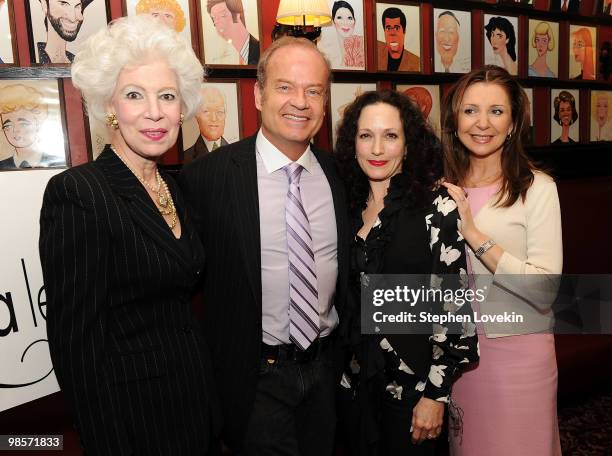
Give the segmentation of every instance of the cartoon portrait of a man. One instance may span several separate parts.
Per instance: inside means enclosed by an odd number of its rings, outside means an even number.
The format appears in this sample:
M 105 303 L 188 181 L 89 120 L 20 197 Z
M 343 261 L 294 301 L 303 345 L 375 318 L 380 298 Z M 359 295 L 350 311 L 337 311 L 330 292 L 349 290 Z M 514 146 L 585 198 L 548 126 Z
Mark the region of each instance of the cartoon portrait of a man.
M 408 24 L 406 14 L 399 7 L 388 7 L 383 10 L 379 19 L 384 35 L 384 41 L 377 40 L 377 69 L 383 71 L 420 71 L 420 57 L 414 53 L 405 48 L 405 42 L 407 31 L 407 27 L 415 27 L 419 30 L 419 24 Z
M 459 11 L 442 10 L 434 9 L 435 27 L 434 35 L 435 51 L 435 72 L 465 73 L 469 72 L 471 68 L 470 47 L 470 36 L 471 24 L 469 12 Z
M 228 142 L 223 136 L 225 129 L 225 123 L 227 112 L 227 104 L 225 96 L 219 89 L 213 86 L 207 86 L 202 89 L 202 104 L 196 116 L 196 120 L 200 134 L 193 146 L 187 149 L 184 153 L 183 162 L 188 163 L 198 157 L 214 151 L 220 147 L 228 144 Z
M 74 58 L 74 53 L 79 44 L 98 29 L 106 25 L 107 21 L 107 15 L 106 4 L 104 0 L 29 0 L 29 20 L 31 25 L 35 44 L 35 55 L 31 56 L 35 63 L 46 64 L 70 64 Z
M 258 63 L 260 54 L 260 45 L 258 40 L 249 32 L 245 18 L 244 6 L 242 0 L 207 0 L 206 5 L 206 10 L 217 34 L 222 40 L 233 48 L 238 57 L 238 64 L 243 65 L 255 65 Z M 230 63 L 222 61 L 210 61 L 206 57 L 206 63 Z M 206 26 L 204 30 L 206 35 Z M 206 43 L 206 36 L 204 39 Z
M 72 42 L 76 39 L 78 35 L 84 20 L 83 13 L 92 0 L 39 0 L 45 19 L 45 26 L 47 33 L 46 41 L 42 42 L 37 42 L 37 46 L 39 58 L 39 63 L 47 64 L 52 63 L 70 63 L 74 60 L 74 55 L 66 49 L 67 42 Z
M 48 116 L 49 107 L 43 93 L 33 87 L 18 83 L 0 86 L 0 120 L 4 136 L 10 147 L 8 151 L 2 151 L 2 156 L 6 156 L 6 152 L 12 154 L 7 158 L 0 160 L 0 170 L 42 167 L 65 166 L 65 161 L 55 156 L 46 154 L 41 136 L 44 124 Z

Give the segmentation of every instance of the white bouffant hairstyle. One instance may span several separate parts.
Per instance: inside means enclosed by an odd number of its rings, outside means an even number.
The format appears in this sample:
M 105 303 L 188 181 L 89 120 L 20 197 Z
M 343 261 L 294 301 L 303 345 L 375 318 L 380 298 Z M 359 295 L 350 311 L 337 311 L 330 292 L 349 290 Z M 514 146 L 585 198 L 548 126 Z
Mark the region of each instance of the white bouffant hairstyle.
M 189 43 L 182 39 L 175 31 L 152 16 L 145 14 L 123 17 L 113 21 L 106 27 L 100 30 L 86 40 L 75 57 L 71 69 L 72 82 L 81 92 L 89 113 L 99 120 L 105 120 L 105 106 L 112 98 L 120 72 L 127 66 L 135 66 L 146 63 L 152 59 L 164 59 L 176 75 L 185 118 L 190 118 L 196 113 L 201 103 L 200 87 L 206 73 Z

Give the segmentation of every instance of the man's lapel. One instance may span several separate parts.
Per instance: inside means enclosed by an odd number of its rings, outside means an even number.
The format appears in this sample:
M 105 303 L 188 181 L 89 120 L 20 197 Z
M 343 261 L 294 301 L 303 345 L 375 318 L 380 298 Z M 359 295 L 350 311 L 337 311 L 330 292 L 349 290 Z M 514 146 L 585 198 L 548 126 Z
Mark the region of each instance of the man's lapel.
M 257 180 L 257 170 L 255 146 L 255 135 L 247 140 L 244 147 L 240 150 L 235 152 L 232 158 L 234 166 L 233 172 L 231 173 L 233 198 L 233 216 L 238 234 L 237 239 L 240 244 L 247 272 L 249 284 L 259 309 L 262 305 L 260 220 L 259 211 L 259 204 Z

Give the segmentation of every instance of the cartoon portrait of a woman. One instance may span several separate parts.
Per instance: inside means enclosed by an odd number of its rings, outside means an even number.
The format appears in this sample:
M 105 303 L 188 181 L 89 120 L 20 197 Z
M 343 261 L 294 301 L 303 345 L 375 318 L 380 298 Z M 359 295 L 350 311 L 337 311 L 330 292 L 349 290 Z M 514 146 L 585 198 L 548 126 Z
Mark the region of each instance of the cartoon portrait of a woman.
M 507 17 L 495 16 L 490 18 L 484 29 L 485 34 L 490 46 L 493 55 L 491 57 L 490 52 L 485 52 L 485 64 L 491 64 L 501 66 L 507 70 L 511 74 L 515 76 L 518 72 L 517 55 L 516 44 L 517 44 L 515 27 Z
M 365 69 L 365 47 L 363 34 L 362 11 L 362 5 L 360 1 L 353 1 L 337 0 L 330 3 L 332 18 L 332 24 L 323 28 L 322 32 L 322 36 L 318 46 L 328 57 L 333 68 L 340 69 L 352 69 L 361 70 Z
M 535 57 L 528 66 L 528 76 L 533 77 L 547 77 L 552 78 L 557 77 L 558 59 L 556 49 L 556 40 L 554 30 L 550 23 L 530 20 L 530 47 L 535 50 Z M 549 54 L 554 61 L 554 71 L 550 68 L 548 60 Z M 558 24 L 554 24 L 558 29 Z
M 182 8 L 176 0 L 139 0 L 135 8 L 137 14 L 149 14 L 159 19 L 164 23 L 174 29 L 178 33 L 182 32 L 186 24 L 185 14 Z
M 574 64 L 570 63 L 570 78 L 580 80 L 593 80 L 596 78 L 595 67 L 595 52 L 593 44 L 595 41 L 595 28 L 570 26 L 570 62 L 574 61 Z
M 561 127 L 561 135 L 555 140 L 551 144 L 570 143 L 574 143 L 577 141 L 570 136 L 570 126 L 577 122 L 579 116 L 576 107 L 576 99 L 569 91 L 561 90 L 555 98 L 553 102 L 554 110 L 553 120 Z

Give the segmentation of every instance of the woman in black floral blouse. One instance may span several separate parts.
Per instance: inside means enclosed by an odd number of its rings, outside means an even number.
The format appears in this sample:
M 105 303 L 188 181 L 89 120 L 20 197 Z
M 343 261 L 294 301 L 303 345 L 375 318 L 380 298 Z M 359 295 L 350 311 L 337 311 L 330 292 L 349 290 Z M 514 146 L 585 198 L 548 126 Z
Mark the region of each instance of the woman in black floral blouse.
M 444 188 L 439 186 L 442 175 L 440 143 L 416 106 L 405 96 L 393 91 L 363 93 L 346 110 L 338 131 L 336 153 L 339 170 L 347 186 L 355 236 L 352 257 L 352 277 L 355 302 L 359 303 L 360 281 L 364 274 L 452 274 L 458 285 L 466 269 L 464 243 L 458 231 L 458 216 L 455 203 Z M 445 404 L 449 403 L 452 383 L 462 368 L 478 358 L 477 339 L 473 331 L 452 331 L 434 324 L 434 335 L 361 335 L 359 328 L 359 308 L 357 303 L 353 313 L 351 342 L 340 390 L 338 417 L 350 455 L 432 455 L 442 426 Z M 451 305 L 457 312 L 470 312 L 469 304 L 458 308 Z

